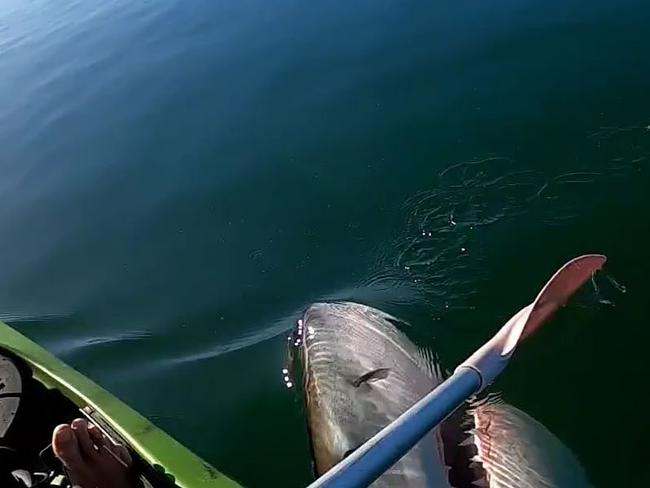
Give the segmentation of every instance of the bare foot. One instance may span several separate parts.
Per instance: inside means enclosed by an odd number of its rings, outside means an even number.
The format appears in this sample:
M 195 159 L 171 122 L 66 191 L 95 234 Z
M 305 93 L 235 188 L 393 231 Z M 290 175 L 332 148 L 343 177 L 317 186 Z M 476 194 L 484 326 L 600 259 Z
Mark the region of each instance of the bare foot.
M 71 425 L 64 424 L 56 427 L 53 433 L 52 445 L 55 455 L 60 459 L 67 469 L 73 485 L 83 488 L 130 488 L 134 487 L 134 481 L 129 471 L 132 461 L 127 449 L 123 446 L 115 445 L 95 426 L 89 423 L 84 419 L 75 419 Z

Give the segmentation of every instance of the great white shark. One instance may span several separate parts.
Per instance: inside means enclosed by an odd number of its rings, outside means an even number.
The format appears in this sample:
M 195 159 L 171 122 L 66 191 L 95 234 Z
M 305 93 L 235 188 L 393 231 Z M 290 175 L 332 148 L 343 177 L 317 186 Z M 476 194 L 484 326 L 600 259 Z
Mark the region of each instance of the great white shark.
M 399 320 L 375 308 L 351 302 L 314 303 L 303 314 L 292 339 L 301 359 L 307 420 L 316 474 L 325 473 L 442 382 L 444 375 L 432 354 L 417 347 L 395 325 Z M 573 453 L 554 435 L 540 423 L 524 412 L 503 402 L 496 396 L 489 395 L 481 400 L 473 400 L 424 437 L 412 450 L 372 484 L 373 487 L 498 488 L 579 488 L 591 486 L 583 469 Z

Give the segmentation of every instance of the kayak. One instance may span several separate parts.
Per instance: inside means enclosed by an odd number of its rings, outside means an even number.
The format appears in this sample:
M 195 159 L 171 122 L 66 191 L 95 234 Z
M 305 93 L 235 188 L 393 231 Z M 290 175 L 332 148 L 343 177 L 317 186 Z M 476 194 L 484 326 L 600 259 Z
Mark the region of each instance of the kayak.
M 22 483 L 15 486 L 66 486 L 64 469 L 51 452 L 51 435 L 55 426 L 82 417 L 98 426 L 113 442 L 120 443 L 128 448 L 132 457 L 134 473 L 140 480 L 142 486 L 154 488 L 236 488 L 241 486 L 220 472 L 110 393 L 5 323 L 0 322 L 0 471 L 0 486 L 7 486 L 4 480 L 11 474 Z

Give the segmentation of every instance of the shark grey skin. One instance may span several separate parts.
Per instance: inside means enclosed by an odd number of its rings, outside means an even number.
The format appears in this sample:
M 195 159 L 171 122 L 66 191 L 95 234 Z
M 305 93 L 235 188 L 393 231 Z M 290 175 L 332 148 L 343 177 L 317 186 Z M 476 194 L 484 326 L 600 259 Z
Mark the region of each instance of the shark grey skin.
M 444 378 L 431 355 L 420 350 L 393 325 L 397 319 L 377 309 L 350 302 L 314 303 L 305 312 L 299 324 L 297 344 L 301 352 L 306 410 L 316 472 L 320 476 L 397 417 L 441 382 Z M 541 424 L 520 410 L 494 399 L 486 399 L 456 413 L 424 438 L 403 458 L 373 483 L 373 487 L 418 487 L 467 488 L 479 486 L 494 488 L 578 488 L 590 486 L 583 470 L 571 451 Z

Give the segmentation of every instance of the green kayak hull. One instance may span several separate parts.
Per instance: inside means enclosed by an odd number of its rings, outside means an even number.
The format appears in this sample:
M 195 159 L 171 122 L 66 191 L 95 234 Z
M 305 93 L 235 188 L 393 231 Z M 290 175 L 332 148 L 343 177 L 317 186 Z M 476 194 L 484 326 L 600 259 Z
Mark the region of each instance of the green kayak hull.
M 96 412 L 106 424 L 134 449 L 146 462 L 172 476 L 176 484 L 181 488 L 235 488 L 240 486 L 190 451 L 181 444 L 127 405 L 83 375 L 61 361 L 46 350 L 3 322 L 0 322 L 0 346 L 20 357 L 32 368 L 34 378 L 48 387 L 57 389 L 80 408 Z

